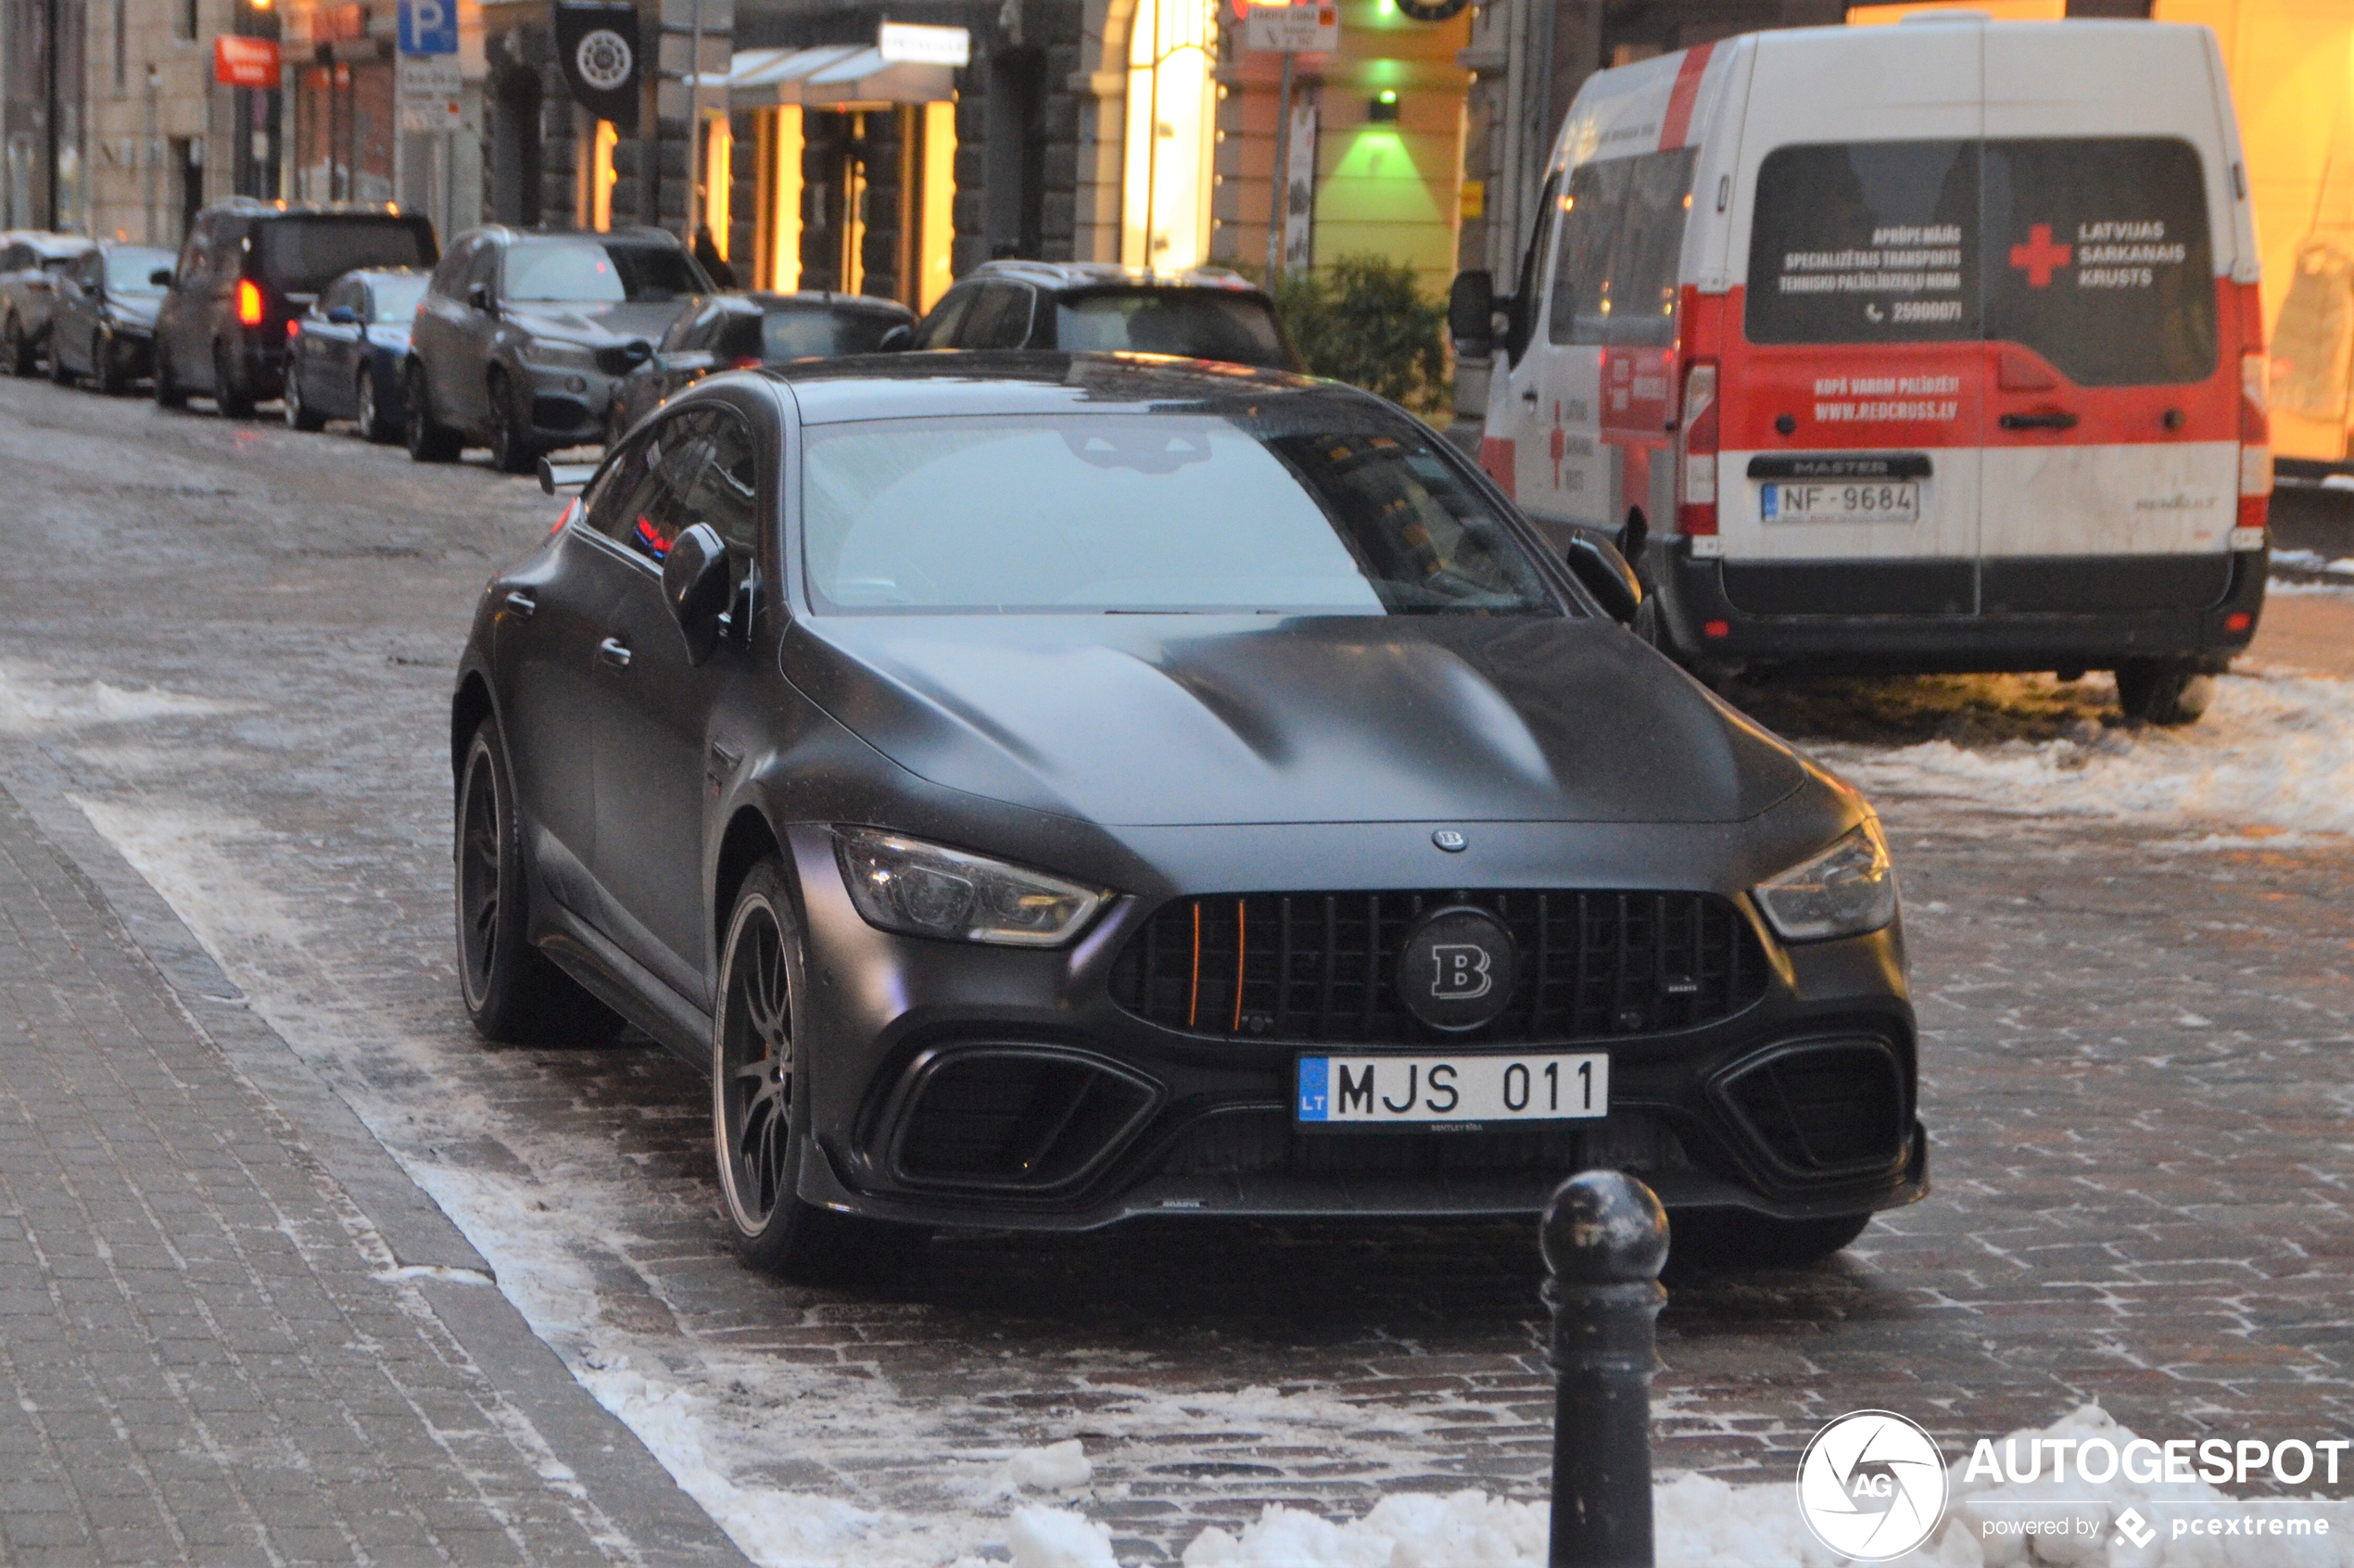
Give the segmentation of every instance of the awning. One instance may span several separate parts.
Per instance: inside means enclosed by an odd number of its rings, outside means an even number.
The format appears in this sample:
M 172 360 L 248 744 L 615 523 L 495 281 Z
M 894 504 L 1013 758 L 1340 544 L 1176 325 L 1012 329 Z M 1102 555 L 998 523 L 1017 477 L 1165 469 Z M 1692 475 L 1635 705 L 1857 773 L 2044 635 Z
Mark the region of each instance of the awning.
M 879 45 L 838 44 L 798 48 L 763 48 L 736 52 L 725 80 L 731 111 L 786 105 L 819 108 L 842 108 L 857 106 L 944 102 L 954 98 L 954 66 L 886 59 Z

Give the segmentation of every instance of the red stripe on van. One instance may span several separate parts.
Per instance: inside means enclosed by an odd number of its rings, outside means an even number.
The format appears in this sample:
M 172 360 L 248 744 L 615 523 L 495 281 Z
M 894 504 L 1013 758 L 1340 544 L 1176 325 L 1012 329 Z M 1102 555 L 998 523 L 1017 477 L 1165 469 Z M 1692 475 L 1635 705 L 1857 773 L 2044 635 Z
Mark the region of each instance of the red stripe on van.
M 1516 498 L 1515 470 L 1516 455 L 1515 443 L 1511 439 L 1484 436 L 1481 445 L 1479 459 L 1480 466 L 1509 498 Z
M 1679 149 L 1686 145 L 1694 107 L 1702 75 L 1711 57 L 1714 44 L 1704 44 L 1687 50 L 1680 64 L 1662 125 L 1659 151 Z

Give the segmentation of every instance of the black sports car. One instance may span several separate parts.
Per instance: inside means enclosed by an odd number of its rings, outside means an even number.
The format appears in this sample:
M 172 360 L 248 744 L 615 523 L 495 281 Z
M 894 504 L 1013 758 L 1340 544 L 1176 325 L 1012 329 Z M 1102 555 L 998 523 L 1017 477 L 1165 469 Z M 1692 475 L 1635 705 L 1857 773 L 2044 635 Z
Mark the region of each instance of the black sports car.
M 614 449 L 539 550 L 487 587 L 451 713 L 463 1001 L 490 1037 L 580 1038 L 627 1019 L 709 1067 L 724 1205 L 754 1258 L 791 1268 L 867 1220 L 1077 1229 L 1148 1214 L 1335 1216 L 1534 1214 L 1563 1173 L 1602 1164 L 1640 1172 L 1668 1206 L 1754 1258 L 1819 1257 L 1926 1186 L 1896 890 L 1879 823 L 1857 794 L 1723 704 L 1625 629 L 1639 590 L 1614 551 L 1583 537 L 1557 557 L 1482 474 L 1420 423 L 1370 395 L 1287 375 L 1190 360 L 1034 353 L 893 356 L 727 373 L 698 383 Z

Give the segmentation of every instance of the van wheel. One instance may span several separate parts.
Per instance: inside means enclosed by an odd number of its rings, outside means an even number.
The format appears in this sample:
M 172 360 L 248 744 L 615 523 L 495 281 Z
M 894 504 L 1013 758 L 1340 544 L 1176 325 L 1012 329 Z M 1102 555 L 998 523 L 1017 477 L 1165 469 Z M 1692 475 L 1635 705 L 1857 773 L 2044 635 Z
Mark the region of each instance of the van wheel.
M 159 339 L 156 344 L 153 382 L 153 398 L 158 408 L 172 410 L 184 409 L 189 394 L 179 383 L 173 371 L 171 356 Z
M 2120 707 L 2127 718 L 2160 726 L 2174 727 L 2196 723 L 2210 705 L 2214 690 L 2214 677 L 2176 662 L 2135 661 L 2121 665 L 2114 672 Z
M 251 391 L 240 385 L 234 374 L 231 358 L 222 345 L 215 344 L 213 350 L 214 398 L 218 413 L 224 418 L 243 420 L 252 416 L 255 407 L 255 398 Z

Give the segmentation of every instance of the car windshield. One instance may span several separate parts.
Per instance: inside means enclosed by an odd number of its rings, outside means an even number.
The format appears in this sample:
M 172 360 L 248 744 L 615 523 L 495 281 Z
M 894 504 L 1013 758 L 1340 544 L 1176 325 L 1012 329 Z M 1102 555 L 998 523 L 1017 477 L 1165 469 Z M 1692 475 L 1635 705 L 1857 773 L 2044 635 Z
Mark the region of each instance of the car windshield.
M 756 344 L 746 340 L 750 320 L 731 325 L 721 345 L 730 358 L 757 358 L 770 364 L 802 358 L 845 356 L 877 352 L 881 337 L 895 326 L 905 324 L 901 317 L 868 311 L 837 311 L 822 308 L 795 306 L 771 310 L 757 319 Z
M 1151 288 L 1096 293 L 1061 300 L 1057 307 L 1056 348 L 1068 351 L 1139 351 L 1192 357 L 1271 368 L 1289 367 L 1272 311 L 1266 302 L 1248 294 L 1203 288 Z
M 259 223 L 262 275 L 280 292 L 316 295 L 347 272 L 368 267 L 410 267 L 428 264 L 435 259 L 425 251 L 423 225 L 396 218 L 331 217 L 285 217 Z
M 413 317 L 430 280 L 425 274 L 411 277 L 379 278 L 371 285 L 373 306 L 373 321 L 385 323 L 405 323 Z
M 173 267 L 175 259 L 171 252 L 145 247 L 122 247 L 108 251 L 105 261 L 106 285 L 110 293 L 130 296 L 156 296 L 164 292 L 164 285 L 150 281 L 158 271 L 168 275 Z
M 843 612 L 1444 613 L 1560 613 L 1536 565 L 1491 501 L 1425 436 L 1390 417 L 1324 408 L 1284 414 L 1085 413 L 871 421 L 810 428 L 803 450 L 804 540 L 808 582 L 818 609 Z
M 578 241 L 516 244 L 507 256 L 503 297 L 509 300 L 533 302 L 606 303 L 673 300 L 708 290 L 685 251 L 666 247 Z

